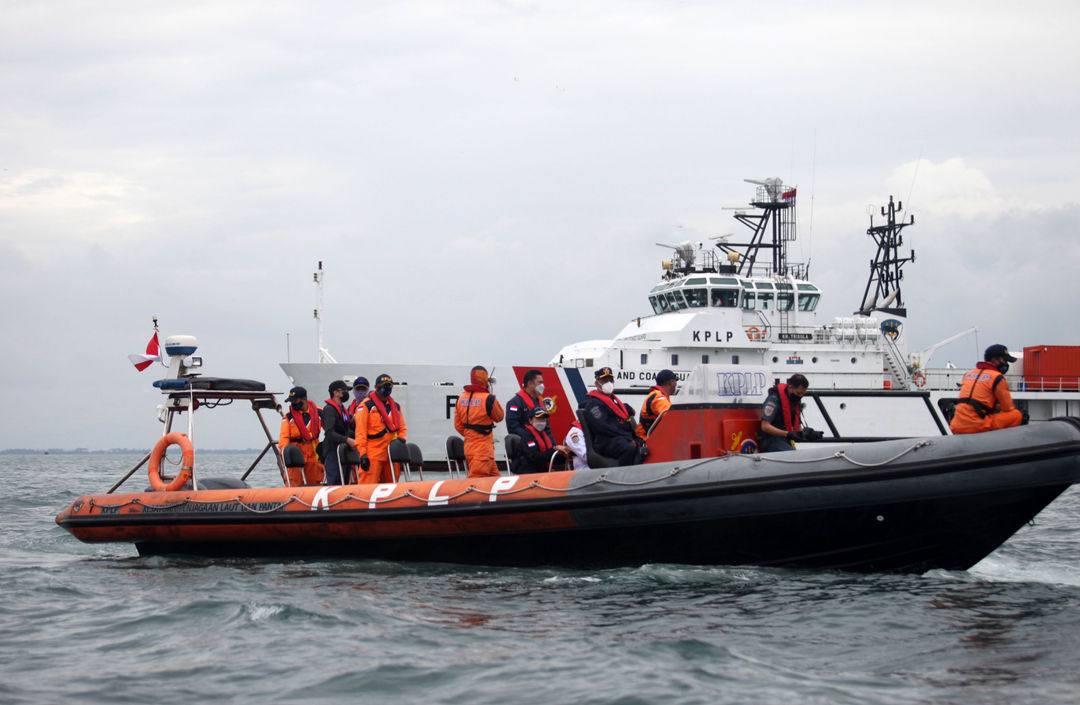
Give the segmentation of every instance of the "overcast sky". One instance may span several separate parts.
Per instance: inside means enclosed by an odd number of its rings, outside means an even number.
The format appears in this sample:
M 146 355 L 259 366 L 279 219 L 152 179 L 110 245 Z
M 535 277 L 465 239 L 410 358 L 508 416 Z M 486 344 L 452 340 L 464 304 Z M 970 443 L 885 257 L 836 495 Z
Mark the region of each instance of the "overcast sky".
M 289 385 L 278 365 L 289 353 L 294 361 L 315 361 L 313 268 L 325 261 L 325 344 L 340 361 L 543 363 L 569 341 L 612 336 L 630 317 L 649 311 L 645 295 L 667 253 L 653 243 L 741 231 L 723 206 L 744 205 L 754 192 L 742 179 L 777 176 L 798 187 L 801 240 L 791 259 L 811 261 L 811 277 L 826 291 L 821 318 L 852 314 L 860 299 L 874 247 L 866 236 L 867 209 L 894 194 L 917 219 L 906 240 L 918 257 L 904 272 L 912 341 L 919 348 L 976 325 L 980 334 L 939 351 L 933 362 L 969 365 L 985 345 L 1076 344 L 1080 220 L 1078 19 L 1076 2 L 910 2 L 877 10 L 877 3 L 642 2 L 6 2 L 0 27 L 0 265 L 4 332 L 0 447 L 149 447 L 157 434 L 155 372 L 136 373 L 125 355 L 144 349 L 156 314 L 164 332 L 197 335 L 208 374 L 262 379 L 278 391 Z M 201 430 L 204 447 L 247 447 L 259 439 L 223 428 Z

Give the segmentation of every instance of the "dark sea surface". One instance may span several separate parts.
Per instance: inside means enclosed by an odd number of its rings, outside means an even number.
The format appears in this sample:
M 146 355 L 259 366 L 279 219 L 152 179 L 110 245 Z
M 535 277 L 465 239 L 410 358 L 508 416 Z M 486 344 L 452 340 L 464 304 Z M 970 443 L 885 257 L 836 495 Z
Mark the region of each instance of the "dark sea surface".
M 610 570 L 484 568 L 409 562 L 138 557 L 131 545 L 84 545 L 54 524 L 55 514 L 80 495 L 106 491 L 140 457 L 120 455 L 0 455 L 2 530 L 0 563 L 0 703 L 458 703 L 472 705 L 491 703 L 853 703 L 1080 703 L 1080 490 L 1070 490 L 990 557 L 968 572 L 933 571 L 924 575 L 875 575 L 735 567 L 695 567 L 653 564 Z M 199 470 L 208 475 L 239 476 L 252 456 L 197 455 Z M 252 478 L 267 485 L 276 471 L 265 462 Z M 130 487 L 146 486 L 144 470 Z

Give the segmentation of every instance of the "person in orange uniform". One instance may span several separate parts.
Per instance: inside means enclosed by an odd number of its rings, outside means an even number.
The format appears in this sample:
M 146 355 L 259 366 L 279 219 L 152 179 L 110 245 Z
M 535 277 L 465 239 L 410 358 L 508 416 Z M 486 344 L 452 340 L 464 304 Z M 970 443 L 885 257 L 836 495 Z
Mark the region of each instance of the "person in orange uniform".
M 319 410 L 314 403 L 308 400 L 305 388 L 297 386 L 291 389 L 286 400 L 289 404 L 289 409 L 283 417 L 279 437 L 279 447 L 282 451 L 290 444 L 298 446 L 304 455 L 305 467 L 287 468 L 290 487 L 304 485 L 317 485 L 322 483 L 324 476 L 323 464 L 318 461 L 316 447 L 321 429 Z
M 984 354 L 984 362 L 977 363 L 976 368 L 966 373 L 962 380 L 958 402 L 950 426 L 953 434 L 976 433 L 1021 425 L 1025 421 L 1023 413 L 1015 408 L 1005 377 L 1010 362 L 1016 361 L 1004 345 L 996 344 L 987 348 Z
M 641 421 L 636 428 L 636 433 L 641 439 L 645 440 L 649 431 L 656 420 L 662 413 L 672 406 L 670 398 L 675 395 L 678 381 L 677 375 L 672 370 L 664 369 L 657 374 L 655 379 L 656 383 L 647 395 L 642 406 L 639 417 Z
M 375 387 L 358 407 L 355 417 L 355 435 L 356 449 L 360 456 L 360 483 L 390 483 L 395 481 L 392 465 L 389 458 L 389 444 L 399 440 L 405 443 L 407 430 L 400 405 L 391 398 L 394 382 L 388 374 L 382 374 L 376 378 Z
M 455 429 L 464 436 L 464 452 L 469 471 L 468 477 L 479 477 L 496 476 L 500 474 L 495 461 L 493 431 L 496 423 L 504 419 L 504 411 L 500 403 L 489 390 L 489 378 L 486 369 L 480 365 L 471 369 L 470 384 L 464 387 L 464 394 L 459 397 L 455 409 Z

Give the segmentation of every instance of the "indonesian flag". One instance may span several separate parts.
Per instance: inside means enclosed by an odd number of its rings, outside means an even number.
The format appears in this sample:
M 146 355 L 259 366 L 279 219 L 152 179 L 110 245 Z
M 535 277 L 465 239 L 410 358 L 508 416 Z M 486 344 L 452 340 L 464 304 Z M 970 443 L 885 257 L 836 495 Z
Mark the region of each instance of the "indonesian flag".
M 796 196 L 796 189 L 792 188 L 782 194 L 782 200 L 786 202 L 794 200 Z
M 155 361 L 160 361 L 160 350 L 157 329 L 154 333 L 147 345 L 145 354 L 131 354 L 127 357 L 133 363 L 137 370 L 142 371 L 149 367 Z

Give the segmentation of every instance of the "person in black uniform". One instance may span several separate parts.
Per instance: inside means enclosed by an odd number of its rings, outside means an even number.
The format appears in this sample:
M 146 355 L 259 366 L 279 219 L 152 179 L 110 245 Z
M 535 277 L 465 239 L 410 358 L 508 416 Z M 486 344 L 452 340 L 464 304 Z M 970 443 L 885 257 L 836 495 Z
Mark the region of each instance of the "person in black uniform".
M 523 445 L 520 460 L 514 470 L 516 474 L 548 472 L 552 457 L 556 454 L 562 454 L 565 458 L 571 454 L 568 447 L 564 445 L 557 445 L 548 422 L 549 414 L 540 404 L 533 409 L 532 418 L 522 433 Z
M 597 453 L 617 460 L 619 465 L 631 465 L 639 462 L 648 452 L 644 441 L 635 434 L 635 426 L 634 409 L 617 398 L 614 393 L 614 376 L 611 367 L 601 367 L 595 373 L 595 387 L 581 403 L 581 409 L 592 431 L 592 439 Z
M 343 380 L 336 380 L 329 385 L 328 391 L 330 395 L 320 413 L 320 417 L 324 433 L 323 454 L 326 485 L 341 485 L 343 478 L 338 457 L 338 447 L 344 443 L 355 449 L 353 416 L 348 413 L 346 406 L 349 395 L 348 385 Z
M 762 408 L 762 417 L 761 428 L 758 438 L 759 451 L 763 453 L 794 450 L 793 442 L 820 439 L 823 434 L 808 428 L 802 430 L 801 419 L 802 398 L 808 389 L 808 380 L 803 374 L 795 374 L 788 378 L 787 384 L 778 384 L 769 390 Z

